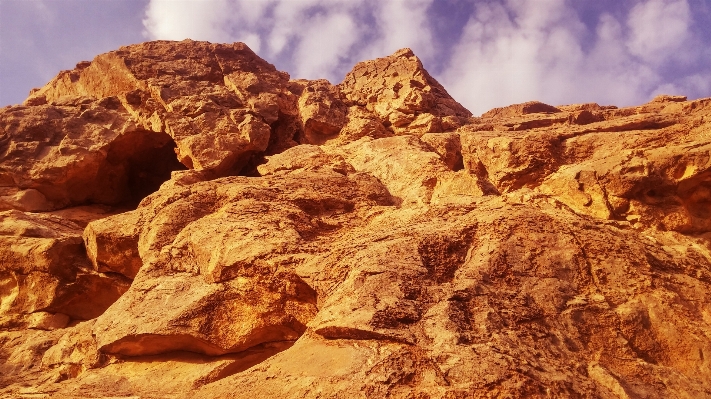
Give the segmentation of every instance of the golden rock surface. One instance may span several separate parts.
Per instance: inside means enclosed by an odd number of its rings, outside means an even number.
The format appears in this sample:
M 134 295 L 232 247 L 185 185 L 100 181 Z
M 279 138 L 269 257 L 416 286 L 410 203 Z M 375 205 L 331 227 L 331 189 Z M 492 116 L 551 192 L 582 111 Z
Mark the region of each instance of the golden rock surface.
M 409 49 L 355 66 L 342 83 L 290 79 L 243 45 L 158 41 L 123 47 L 63 72 L 21 104 L 0 109 L 0 398 L 635 398 L 711 398 L 711 99 L 688 100 L 682 96 L 662 95 L 641 106 L 621 108 L 590 103 L 553 106 L 534 101 L 495 109 L 475 118 L 446 93 Z

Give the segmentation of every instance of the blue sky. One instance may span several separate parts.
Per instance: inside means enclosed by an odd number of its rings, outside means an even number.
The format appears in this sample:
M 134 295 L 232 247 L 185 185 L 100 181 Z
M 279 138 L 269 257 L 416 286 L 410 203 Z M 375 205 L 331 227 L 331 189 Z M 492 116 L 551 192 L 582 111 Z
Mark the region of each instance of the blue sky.
M 660 93 L 681 94 L 694 98 L 711 96 L 711 0 L 261 0 L 0 0 L 0 106 L 22 102 L 31 88 L 42 86 L 61 70 L 73 68 L 76 63 L 127 44 L 156 39 L 180 40 L 187 38 L 217 42 L 244 41 L 261 56 L 295 78 L 326 78 L 337 84 L 356 62 L 390 54 L 401 47 L 411 47 L 429 70 L 456 99 L 477 115 L 497 106 L 533 100 L 556 104 L 595 102 L 622 106 L 643 103 Z

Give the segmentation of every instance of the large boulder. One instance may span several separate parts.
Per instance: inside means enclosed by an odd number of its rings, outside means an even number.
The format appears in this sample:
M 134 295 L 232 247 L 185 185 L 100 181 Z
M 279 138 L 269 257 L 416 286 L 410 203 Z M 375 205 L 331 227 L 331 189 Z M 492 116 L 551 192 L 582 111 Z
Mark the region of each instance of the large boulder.
M 140 258 L 142 266 L 129 290 L 92 327 L 100 350 L 107 353 L 135 356 L 184 350 L 213 355 L 244 351 L 265 343 L 297 340 L 318 310 L 316 293 L 295 273 L 294 266 L 311 251 L 317 251 L 321 235 L 333 234 L 370 207 L 392 203 L 388 191 L 373 178 L 343 170 L 343 165 L 333 164 L 325 154 L 276 174 L 258 178 L 233 177 L 166 188 L 145 199 L 137 210 L 89 224 L 85 238 L 93 261 L 109 269 L 122 254 L 126 260 Z M 319 174 L 304 168 L 312 163 L 321 164 Z
M 144 130 L 138 126 L 116 97 L 109 97 L 99 100 L 84 99 L 77 103 L 65 103 L 61 105 L 16 106 L 0 109 L 0 151 L 2 158 L 0 165 L 0 209 L 14 209 L 33 212 L 50 210 L 88 203 L 115 205 L 135 205 L 146 195 L 157 189 L 161 183 L 170 177 L 170 171 L 185 168 L 178 162 L 174 152 L 175 144 L 168 134 Z

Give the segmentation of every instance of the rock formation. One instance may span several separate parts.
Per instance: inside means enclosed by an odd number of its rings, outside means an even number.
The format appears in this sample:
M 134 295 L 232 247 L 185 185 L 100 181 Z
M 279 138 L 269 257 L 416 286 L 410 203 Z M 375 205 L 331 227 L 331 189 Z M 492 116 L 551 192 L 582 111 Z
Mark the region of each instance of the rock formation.
M 63 72 L 21 104 L 0 109 L 0 398 L 217 398 L 424 398 L 571 397 L 592 398 L 711 397 L 711 100 L 661 95 L 645 105 L 623 108 L 586 104 L 552 106 L 538 102 L 510 105 L 475 117 L 448 95 L 409 49 L 355 66 L 342 82 L 292 80 L 240 43 L 227 45 L 191 41 L 153 42 L 123 47 Z

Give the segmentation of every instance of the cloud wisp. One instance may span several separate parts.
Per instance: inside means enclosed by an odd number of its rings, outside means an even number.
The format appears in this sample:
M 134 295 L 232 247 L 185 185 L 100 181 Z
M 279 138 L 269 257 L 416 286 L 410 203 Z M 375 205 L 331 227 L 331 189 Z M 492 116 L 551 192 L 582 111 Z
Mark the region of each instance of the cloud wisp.
M 704 95 L 693 82 L 693 76 L 676 75 L 687 66 L 702 63 L 702 55 L 695 50 L 700 44 L 694 34 L 690 9 L 686 0 L 650 0 L 637 3 L 620 18 L 609 12 L 601 12 L 594 27 L 585 25 L 570 2 L 562 0 L 541 0 L 534 3 L 521 0 L 508 0 L 501 3 L 486 3 L 478 5 L 466 27 L 461 41 L 456 45 L 450 66 L 443 75 L 445 85 L 453 88 L 451 93 L 477 113 L 492 107 L 535 99 L 557 104 L 587 101 L 625 105 L 647 101 L 653 95 L 664 91 L 695 96 Z
M 191 1 L 151 0 L 147 7 L 144 20 L 145 36 L 150 39 L 162 39 L 181 40 L 186 38 L 219 42 L 242 41 L 262 56 L 269 59 L 299 78 L 326 78 L 333 81 L 339 81 L 355 62 L 386 55 L 406 46 L 414 48 L 422 56 L 431 53 L 432 43 L 426 12 L 434 0 L 390 0 L 385 2 L 376 0 L 266 0 L 262 1 L 232 0 Z
M 199 1 L 149 0 L 143 21 L 146 38 L 180 40 L 186 38 L 219 42 L 244 41 L 255 51 L 298 78 L 325 78 L 337 83 L 356 62 L 389 54 L 402 47 L 411 47 L 426 65 L 437 65 L 430 72 L 441 81 L 454 97 L 477 115 L 493 107 L 535 99 L 554 104 L 594 101 L 622 105 L 645 102 L 654 94 L 666 92 L 698 97 L 711 95 L 711 52 L 699 50 L 710 46 L 709 31 L 694 20 L 693 0 L 640 0 L 633 2 L 609 2 L 608 9 L 599 10 L 592 18 L 584 18 L 572 0 L 510 0 L 488 1 L 464 0 L 221 0 Z M 469 10 L 468 21 L 456 33 L 438 34 L 432 15 L 445 3 Z

